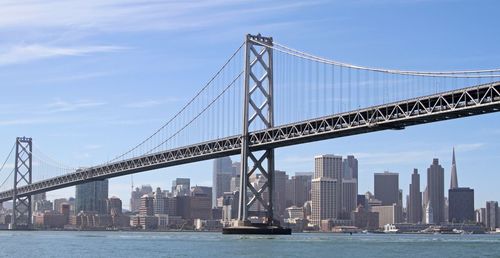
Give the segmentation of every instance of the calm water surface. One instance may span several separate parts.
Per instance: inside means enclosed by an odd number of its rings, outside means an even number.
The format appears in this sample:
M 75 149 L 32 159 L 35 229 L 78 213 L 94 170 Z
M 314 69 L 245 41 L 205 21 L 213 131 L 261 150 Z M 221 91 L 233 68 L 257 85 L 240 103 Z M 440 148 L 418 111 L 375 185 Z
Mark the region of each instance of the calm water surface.
M 356 234 L 352 235 L 311 233 L 294 234 L 290 236 L 229 236 L 218 233 L 196 233 L 176 232 L 172 233 L 132 232 L 18 232 L 0 231 L 0 257 L 349 257 L 500 257 L 500 235 L 412 235 Z

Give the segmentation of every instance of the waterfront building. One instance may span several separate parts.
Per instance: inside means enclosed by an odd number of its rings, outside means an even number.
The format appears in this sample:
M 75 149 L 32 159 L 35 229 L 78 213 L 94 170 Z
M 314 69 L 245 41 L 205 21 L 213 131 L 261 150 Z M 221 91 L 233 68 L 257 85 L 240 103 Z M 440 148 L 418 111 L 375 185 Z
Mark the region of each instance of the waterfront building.
M 47 229 L 59 228 L 60 229 L 64 228 L 64 225 L 67 224 L 67 219 L 66 215 L 60 213 L 55 211 L 49 210 L 51 211 L 48 211 L 40 212 L 34 215 L 34 223 L 36 227 Z
M 223 157 L 219 158 L 213 160 L 213 173 L 212 202 L 215 208 L 216 206 L 216 199 L 223 196 L 223 192 L 229 192 L 231 187 L 231 178 L 235 176 L 235 169 L 233 165 L 232 161 L 230 157 Z
M 414 169 L 411 179 L 411 183 L 409 187 L 409 195 L 407 205 L 407 215 L 409 223 L 422 223 L 422 193 L 420 190 L 420 176 L 417 169 Z
M 391 205 L 373 206 L 372 208 L 372 212 L 377 212 L 379 217 L 378 226 L 379 228 L 383 228 L 385 224 L 392 224 L 399 223 L 403 221 L 402 214 L 402 208 L 396 202 Z
M 486 209 L 485 207 L 486 215 L 486 221 L 485 225 L 488 230 L 495 231 L 496 227 L 500 227 L 500 218 L 498 202 L 496 201 L 490 201 L 486 202 Z
M 76 195 L 75 212 L 78 213 L 82 211 L 91 212 L 95 212 L 99 214 L 107 214 L 106 202 L 108 195 L 108 179 L 104 180 L 94 181 L 82 184 L 76 186 Z
M 468 222 L 472 222 L 475 220 L 474 207 L 474 190 L 470 188 L 466 187 L 458 187 L 449 189 L 448 197 L 449 202 L 449 206 L 448 211 L 449 211 L 448 220 L 450 222 L 457 223 Z
M 357 207 L 355 211 L 353 211 L 351 216 L 353 221 L 353 225 L 358 228 L 363 229 L 373 230 L 379 228 L 379 213 L 370 211 L 361 205 Z
M 64 223 L 67 224 L 69 224 L 70 214 L 70 204 L 68 203 L 62 203 L 60 206 L 59 212 L 64 215 L 65 221 Z
M 428 197 L 429 203 L 432 209 L 433 218 L 433 222 L 437 224 L 445 221 L 445 208 L 444 185 L 444 169 L 439 163 L 439 159 L 435 158 L 430 166 L 427 170 L 427 185 Z
M 386 206 L 399 203 L 399 174 L 386 171 L 382 173 L 374 173 L 374 195 L 375 199 L 380 200 L 383 206 Z

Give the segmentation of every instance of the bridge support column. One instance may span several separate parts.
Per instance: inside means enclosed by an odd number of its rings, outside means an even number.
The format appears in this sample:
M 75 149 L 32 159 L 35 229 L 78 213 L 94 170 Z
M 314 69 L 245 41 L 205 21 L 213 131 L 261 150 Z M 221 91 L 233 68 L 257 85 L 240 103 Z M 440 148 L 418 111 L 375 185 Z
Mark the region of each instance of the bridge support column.
M 274 149 L 269 149 L 258 151 L 251 151 L 248 144 L 254 140 L 249 138 L 249 130 L 257 130 L 270 128 L 274 127 L 273 106 L 273 51 L 271 47 L 274 41 L 269 37 L 262 37 L 260 34 L 256 36 L 252 35 L 246 35 L 244 92 L 243 107 L 243 124 L 241 158 L 240 185 L 238 219 L 234 222 L 232 227 L 224 228 L 223 233 L 228 234 L 290 234 L 291 230 L 281 228 L 278 221 L 274 220 L 273 208 L 274 188 Z M 252 184 L 249 179 L 258 174 L 262 177 L 259 184 Z M 249 218 L 254 216 L 264 219 L 259 223 L 251 223 Z
M 11 225 L 11 229 L 31 229 L 32 223 L 31 196 L 23 196 L 21 197 L 17 195 L 17 190 L 18 186 L 24 185 L 32 183 L 32 138 L 18 137 L 16 141 L 15 172 L 14 173 L 13 211 Z

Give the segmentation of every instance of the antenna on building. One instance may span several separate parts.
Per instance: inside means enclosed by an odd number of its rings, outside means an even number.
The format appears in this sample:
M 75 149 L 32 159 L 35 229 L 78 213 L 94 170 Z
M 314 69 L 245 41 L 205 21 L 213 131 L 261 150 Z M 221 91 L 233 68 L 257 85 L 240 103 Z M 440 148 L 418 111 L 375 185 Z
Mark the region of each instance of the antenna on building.
M 133 175 L 131 175 L 131 191 L 135 190 L 134 189 L 134 186 Z

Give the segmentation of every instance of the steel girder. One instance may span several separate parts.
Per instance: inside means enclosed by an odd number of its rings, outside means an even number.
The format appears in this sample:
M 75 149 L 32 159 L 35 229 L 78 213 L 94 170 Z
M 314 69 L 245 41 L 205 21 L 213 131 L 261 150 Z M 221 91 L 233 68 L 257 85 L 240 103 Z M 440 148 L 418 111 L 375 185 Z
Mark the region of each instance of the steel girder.
M 389 129 L 403 129 L 407 126 L 483 114 L 500 111 L 500 82 L 495 82 L 441 93 L 353 111 L 270 128 L 249 133 L 249 150 L 256 151 L 316 141 Z M 17 196 L 21 197 L 80 184 L 88 181 L 99 180 L 161 168 L 237 154 L 241 154 L 242 139 L 241 135 L 229 137 L 170 150 L 80 170 L 72 173 L 37 182 L 17 188 Z M 14 189 L 0 192 L 0 203 L 14 198 Z

